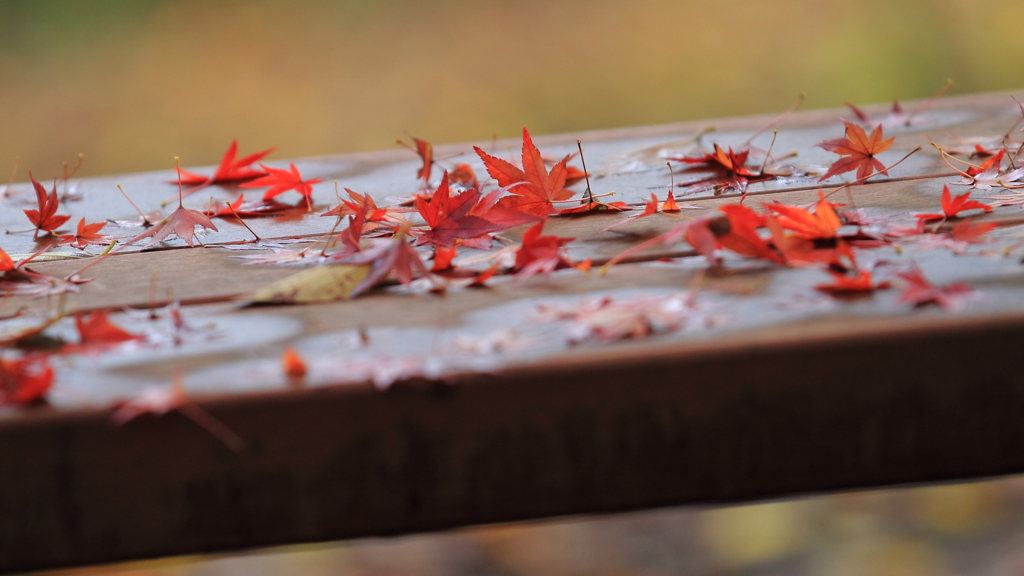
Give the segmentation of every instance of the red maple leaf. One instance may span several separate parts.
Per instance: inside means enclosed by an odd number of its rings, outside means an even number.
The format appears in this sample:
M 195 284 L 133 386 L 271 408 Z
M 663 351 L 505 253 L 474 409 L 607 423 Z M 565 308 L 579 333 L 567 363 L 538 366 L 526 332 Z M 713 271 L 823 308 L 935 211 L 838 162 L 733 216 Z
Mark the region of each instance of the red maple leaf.
M 412 150 L 419 155 L 423 163 L 421 168 L 417 172 L 417 177 L 423 180 L 425 185 L 429 180 L 433 164 L 433 148 L 430 143 L 412 136 L 415 146 L 408 144 L 401 140 L 396 140 L 396 143 Z
M 363 233 L 375 230 L 382 224 L 396 228 L 407 225 L 407 221 L 402 214 L 413 211 L 413 208 L 401 207 L 395 207 L 379 208 L 373 198 L 369 194 L 363 195 L 348 188 L 344 188 L 349 196 L 350 200 L 340 199 L 339 205 L 324 213 L 320 216 L 354 216 L 361 213 L 364 223 Z
M 541 236 L 544 220 L 524 232 L 521 245 L 516 254 L 516 258 L 513 270 L 517 271 L 517 277 L 522 281 L 538 273 L 549 275 L 554 270 L 572 267 L 572 263 L 564 253 L 563 246 L 576 239 L 554 236 Z
M 898 274 L 907 283 L 899 298 L 899 302 L 907 302 L 916 307 L 934 303 L 944 309 L 954 310 L 962 308 L 966 303 L 967 297 L 973 290 L 971 286 L 961 282 L 954 283 L 946 286 L 936 287 L 924 277 L 920 269 L 915 269 L 910 272 Z
M 819 181 L 823 181 L 833 176 L 856 170 L 856 176 L 858 180 L 865 180 L 877 172 L 888 176 L 887 168 L 874 156 L 887 150 L 892 145 L 895 136 L 883 141 L 882 126 L 875 127 L 869 138 L 862 127 L 843 119 L 846 129 L 846 134 L 844 138 L 838 138 L 821 142 L 817 146 L 834 153 L 838 154 L 843 157 L 833 163 L 827 172 Z
M 875 283 L 871 273 L 865 270 L 856 270 L 855 275 L 851 276 L 844 273 L 828 270 L 833 277 L 833 282 L 830 284 L 820 284 L 815 286 L 815 289 L 829 294 L 835 296 L 839 296 L 870 293 L 876 290 L 890 288 L 890 283 L 886 281 Z
M 0 404 L 28 404 L 41 400 L 52 386 L 54 375 L 54 370 L 45 356 L 30 355 L 17 359 L 9 360 L 0 358 Z
M 471 211 L 482 198 L 478 189 L 471 189 L 455 195 L 450 194 L 448 174 L 445 170 L 440 184 L 432 197 L 416 196 L 416 208 L 431 229 L 418 234 L 416 245 L 429 243 L 444 248 L 450 248 L 457 240 L 476 238 L 506 228 L 479 216 L 471 214 Z
M 567 174 L 567 162 L 573 155 L 567 155 L 553 166 L 549 172 L 539 151 L 534 144 L 528 130 L 523 127 L 522 170 L 506 161 L 488 154 L 478 147 L 473 147 L 485 165 L 489 174 L 498 181 L 499 186 L 506 187 L 512 195 L 500 200 L 502 206 L 540 215 L 546 215 L 557 211 L 553 203 L 565 200 L 572 196 L 573 192 L 565 189 Z
M 80 337 L 77 344 L 68 346 L 64 349 L 64 353 L 89 353 L 98 352 L 117 345 L 132 341 L 137 341 L 146 339 L 143 335 L 131 333 L 111 323 L 108 311 L 97 311 L 90 313 L 75 313 L 75 325 Z
M 260 152 L 254 153 L 236 160 L 238 145 L 237 140 L 233 140 L 223 157 L 221 162 L 212 176 L 208 177 L 194 174 L 177 168 L 181 185 L 199 185 L 203 186 L 216 183 L 240 181 L 264 176 L 267 172 L 254 169 L 251 166 L 273 152 L 276 148 L 271 148 Z
M 993 207 L 978 201 L 969 199 L 970 195 L 970 190 L 959 196 L 952 196 L 948 186 L 944 186 L 942 193 L 941 200 L 942 213 L 938 213 L 916 214 L 915 216 L 923 221 L 942 220 L 949 218 L 955 218 L 961 212 L 973 209 L 981 209 L 987 212 L 992 211 Z
M 290 163 L 290 170 L 271 168 L 261 164 L 259 165 L 268 173 L 259 179 L 239 185 L 246 188 L 270 187 L 263 195 L 263 201 L 270 201 L 278 195 L 291 190 L 295 190 L 305 198 L 308 207 L 312 209 L 311 197 L 313 190 L 312 185 L 324 181 L 319 178 L 308 180 L 303 180 L 301 174 L 294 164 Z
M 52 232 L 67 221 L 71 217 L 66 215 L 56 215 L 59 205 L 55 183 L 53 190 L 48 196 L 44 188 L 29 172 L 30 178 L 36 193 L 38 209 L 27 209 L 23 211 L 35 227 L 33 239 L 36 239 L 40 231 Z
M 98 233 L 108 222 L 99 222 L 86 225 L 85 218 L 82 218 L 78 224 L 76 234 L 72 235 L 59 235 L 59 245 L 70 245 L 79 249 L 84 249 L 88 245 L 103 245 L 107 244 L 111 241 L 111 237 L 107 235 L 103 235 Z

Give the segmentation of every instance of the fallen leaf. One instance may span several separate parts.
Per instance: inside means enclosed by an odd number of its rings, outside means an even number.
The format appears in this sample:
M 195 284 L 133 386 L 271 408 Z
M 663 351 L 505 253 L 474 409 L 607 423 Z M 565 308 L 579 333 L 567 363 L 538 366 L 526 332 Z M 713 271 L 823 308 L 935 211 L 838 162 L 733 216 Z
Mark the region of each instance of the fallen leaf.
M 564 253 L 563 246 L 575 239 L 550 235 L 546 236 L 541 236 L 544 220 L 524 232 L 521 245 L 516 253 L 516 258 L 513 270 L 517 271 L 517 277 L 521 282 L 538 273 L 548 275 L 555 270 L 572 267 L 572 263 Z
M 233 203 L 207 204 L 204 208 L 203 213 L 210 217 L 231 218 L 237 218 L 241 216 L 254 217 L 263 217 L 276 216 L 280 214 L 301 207 L 274 201 L 266 202 L 262 201 L 252 202 L 246 202 L 243 193 Z
M 875 156 L 889 149 L 893 142 L 895 137 L 883 140 L 882 126 L 878 126 L 874 128 L 869 138 L 862 127 L 843 119 L 846 129 L 846 134 L 844 138 L 838 138 L 821 142 L 817 146 L 834 153 L 838 154 L 843 157 L 833 163 L 825 175 L 820 178 L 819 183 L 833 176 L 856 170 L 856 179 L 865 180 L 877 172 L 888 176 L 887 168 Z
M 907 283 L 899 297 L 899 301 L 910 303 L 915 307 L 933 304 L 948 310 L 958 310 L 965 306 L 969 295 L 973 292 L 973 288 L 966 283 L 958 282 L 946 286 L 936 287 L 924 277 L 920 269 L 916 269 L 898 275 Z
M 146 248 L 165 239 L 172 234 L 184 241 L 189 247 L 194 246 L 196 225 L 204 229 L 218 230 L 209 217 L 197 210 L 185 209 L 182 204 L 180 191 L 179 193 L 179 208 L 144 232 L 128 240 L 124 245 L 127 246 L 144 239 L 151 238 L 142 248 Z
M 265 176 L 265 171 L 253 169 L 251 166 L 273 152 L 276 148 L 270 148 L 266 150 L 252 154 L 236 160 L 238 148 L 237 140 L 233 140 L 224 155 L 220 164 L 212 176 L 207 177 L 191 173 L 178 168 L 179 180 L 182 185 L 198 185 L 205 186 L 210 184 L 240 181 Z M 195 192 L 191 190 L 187 193 Z
M 328 264 L 305 270 L 277 281 L 259 290 L 248 300 L 252 303 L 261 304 L 299 304 L 327 302 L 352 298 L 356 289 L 368 276 L 372 268 L 370 264 L 349 265 L 339 264 Z
M 652 334 L 677 330 L 685 325 L 696 310 L 694 303 L 695 292 L 688 291 L 664 296 L 643 295 L 630 298 L 613 298 L 609 296 L 587 299 L 568 305 L 538 305 L 538 320 L 547 322 L 568 320 L 572 323 L 566 329 L 567 339 L 573 344 L 589 340 L 608 342 L 626 339 L 644 338 Z
M 422 166 L 417 172 L 417 178 L 422 179 L 425 185 L 429 180 L 433 164 L 433 148 L 430 143 L 420 139 L 412 137 L 413 142 L 415 146 L 408 144 L 400 139 L 395 142 L 417 153 L 423 162 Z
M 109 322 L 109 312 L 100 310 L 89 313 L 78 312 L 75 316 L 75 323 L 79 336 L 78 344 L 66 346 L 63 352 L 68 353 L 96 353 L 127 342 L 144 340 L 146 336 L 131 333 Z
M 72 235 L 60 235 L 58 244 L 63 245 L 67 244 L 79 249 L 85 249 L 87 245 L 106 245 L 111 241 L 111 237 L 106 235 L 98 234 L 99 230 L 106 226 L 107 222 L 99 222 L 86 225 L 85 218 L 82 218 L 78 224 L 76 234 Z
M 38 237 L 39 232 L 52 232 L 65 223 L 71 217 L 66 215 L 56 215 L 59 205 L 55 182 L 53 190 L 48 196 L 44 188 L 29 172 L 30 179 L 36 193 L 37 209 L 28 209 L 23 211 L 35 228 L 33 239 Z
M 819 189 L 819 200 L 813 213 L 800 207 L 787 205 L 779 203 L 764 203 L 765 208 L 777 214 L 779 223 L 786 229 L 795 232 L 799 237 L 807 239 L 820 239 L 835 238 L 838 230 L 842 224 L 832 204 L 827 201 L 823 192 Z
M 301 175 L 294 163 L 289 163 L 289 170 L 273 168 L 260 164 L 261 168 L 266 171 L 266 175 L 250 182 L 243 183 L 239 186 L 245 188 L 271 187 L 264 192 L 263 199 L 266 203 L 282 193 L 293 190 L 301 194 L 304 198 L 308 207 L 312 210 L 312 203 L 311 196 L 313 192 L 312 185 L 324 181 L 319 178 L 308 180 L 303 180 Z
M 440 184 L 432 197 L 416 196 L 416 208 L 431 230 L 418 233 L 416 239 L 416 245 L 431 244 L 444 248 L 450 248 L 458 240 L 469 240 L 508 228 L 470 212 L 482 198 L 478 189 L 471 189 L 454 195 L 450 194 L 448 174 L 445 170 Z
M 5 272 L 13 270 L 16 268 L 15 264 L 12 258 L 0 247 L 0 272 Z
M 775 174 L 763 171 L 753 172 L 746 164 L 751 150 L 747 148 L 734 151 L 731 147 L 726 150 L 715 143 L 713 152 L 708 153 L 698 156 L 686 156 L 667 159 L 692 165 L 680 173 L 708 171 L 714 172 L 713 176 L 699 180 L 679 184 L 688 187 L 703 185 L 712 185 L 716 187 L 732 188 L 744 193 L 749 183 L 765 181 L 777 178 Z
M 523 127 L 522 170 L 506 161 L 488 154 L 478 147 L 474 149 L 485 165 L 489 174 L 496 180 L 501 187 L 507 187 L 512 196 L 504 198 L 500 201 L 503 206 L 534 214 L 543 215 L 554 213 L 556 209 L 553 203 L 568 199 L 573 195 L 573 191 L 565 189 L 567 174 L 567 162 L 573 155 L 567 155 L 552 167 L 549 172 L 539 151 L 534 144 L 528 130 Z
M 989 212 L 993 210 L 993 206 L 974 200 L 970 200 L 970 191 L 958 196 L 952 196 L 948 186 L 944 186 L 941 197 L 941 204 L 942 212 L 938 213 L 916 214 L 915 216 L 920 219 L 925 221 L 940 220 L 957 217 L 962 212 L 974 209 L 980 209 L 985 212 Z
M 11 404 L 22 405 L 34 403 L 43 399 L 51 387 L 54 379 L 54 370 L 45 356 L 35 355 L 29 355 L 15 359 L 6 359 L 0 358 L 0 404 Z

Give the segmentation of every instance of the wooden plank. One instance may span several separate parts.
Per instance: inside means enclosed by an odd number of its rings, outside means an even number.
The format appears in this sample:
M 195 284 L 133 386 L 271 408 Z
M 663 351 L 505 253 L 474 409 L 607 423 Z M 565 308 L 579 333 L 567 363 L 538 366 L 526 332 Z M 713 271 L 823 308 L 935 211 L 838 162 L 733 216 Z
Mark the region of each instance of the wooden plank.
M 54 358 L 58 379 L 48 405 L 0 411 L 0 570 L 7 571 L 422 530 L 550 516 L 1001 474 L 1024 471 L 1024 438 L 1018 416 L 1024 402 L 1022 274 L 1019 262 L 998 252 L 1024 239 L 1019 208 L 1010 205 L 982 218 L 1001 223 L 994 242 L 959 255 L 921 245 L 871 252 L 876 259 L 915 263 L 935 282 L 969 281 L 978 294 L 962 311 L 912 310 L 890 289 L 867 299 L 840 301 L 814 292 L 829 277 L 819 269 L 785 269 L 731 258 L 723 271 L 708 271 L 702 258 L 660 259 L 694 254 L 685 243 L 651 250 L 603 275 L 567 271 L 521 283 L 511 277 L 495 278 L 485 290 L 452 287 L 442 295 L 390 286 L 349 302 L 293 307 L 241 307 L 237 299 L 298 269 L 243 265 L 222 244 L 241 243 L 249 233 L 227 221 L 203 238 L 204 248 L 185 248 L 175 240 L 156 250 L 126 250 L 87 270 L 94 280 L 61 301 L 18 297 L 0 300 L 0 319 L 8 323 L 63 312 L 160 306 L 177 299 L 187 330 L 175 326 L 168 311 L 116 313 L 115 323 L 147 336 L 146 344 L 97 356 Z M 575 306 L 598 297 L 628 303 L 687 302 L 683 325 L 645 338 L 609 343 L 586 337 L 585 326 L 545 315 L 543 307 Z M 955 180 L 930 148 L 893 172 L 894 178 L 835 196 L 878 215 L 937 210 L 942 186 Z M 689 142 L 708 122 L 536 138 L 546 155 L 570 152 L 582 136 L 590 163 L 613 168 Z M 189 393 L 247 443 L 239 454 L 179 415 L 135 420 L 118 430 L 109 425 L 111 403 L 168 381 L 184 369 Z M 1003 132 L 1020 112 L 1005 94 L 942 99 L 916 126 L 899 131 L 893 161 L 941 130 L 962 136 Z M 414 192 L 416 163 L 404 150 L 313 159 L 299 164 L 305 173 L 384 198 Z M 684 221 L 659 214 L 603 232 L 625 214 L 550 219 L 545 232 L 578 238 L 568 246 L 573 258 L 603 261 Z M 130 217 L 112 182 L 130 183 L 139 203 L 152 208 L 175 191 L 168 172 L 73 182 L 85 199 L 66 204 L 75 218 Z M 814 143 L 843 133 L 835 110 L 794 114 L 780 134 L 781 149 L 798 148 L 805 166 L 830 160 Z M 651 168 L 594 179 L 593 188 L 637 205 L 668 190 L 668 168 Z M 282 220 L 248 220 L 265 238 L 318 237 L 335 223 L 319 216 L 333 195 L 331 182 L 317 188 L 315 210 Z M 818 198 L 814 177 L 751 187 L 746 202 L 812 203 Z M 739 145 L 765 118 L 718 120 L 714 141 Z M 311 371 L 301 383 L 285 376 L 277 362 L 287 346 L 306 356 Z M 26 188 L 0 200 L 0 226 L 17 229 Z M 681 216 L 697 217 L 737 197 L 704 192 L 679 199 L 700 207 Z M 64 277 L 86 263 L 81 259 L 33 263 L 33 270 Z M 27 254 L 38 247 L 26 234 L 3 237 L 7 251 Z M 47 330 L 54 338 L 74 333 L 70 318 Z M 211 187 L 216 198 L 233 198 L 234 190 Z M 517 242 L 524 227 L 502 234 Z M 464 152 L 466 144 L 437 149 Z

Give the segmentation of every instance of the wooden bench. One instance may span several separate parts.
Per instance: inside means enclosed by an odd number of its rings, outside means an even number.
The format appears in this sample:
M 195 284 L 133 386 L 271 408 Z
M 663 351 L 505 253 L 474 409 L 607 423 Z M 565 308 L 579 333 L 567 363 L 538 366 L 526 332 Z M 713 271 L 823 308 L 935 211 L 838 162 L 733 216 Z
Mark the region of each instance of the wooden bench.
M 1013 204 L 975 218 L 999 223 L 992 240 L 955 255 L 945 248 L 879 248 L 875 258 L 916 264 L 938 284 L 965 280 L 975 292 L 961 311 L 899 303 L 900 286 L 854 300 L 838 300 L 813 289 L 830 278 L 820 267 L 790 268 L 734 258 L 716 272 L 686 244 L 652 248 L 602 274 L 567 270 L 519 283 L 512 275 L 493 278 L 486 289 L 452 289 L 442 294 L 384 286 L 351 300 L 311 305 L 242 306 L 245 297 L 300 268 L 247 264 L 234 256 L 262 253 L 224 248 L 252 238 L 236 220 L 221 218 L 195 249 L 173 239 L 154 250 L 127 249 L 89 268 L 79 292 L 51 298 L 6 297 L 0 303 L 7 326 L 62 311 L 133 309 L 110 317 L 126 330 L 149 333 L 151 344 L 97 354 L 54 357 L 57 379 L 46 404 L 0 410 L 0 571 L 19 571 L 170 555 L 433 530 L 483 523 L 998 475 L 1024 472 L 1024 270 L 1019 263 L 1024 213 Z M 883 160 L 888 165 L 920 145 L 924 148 L 891 172 L 848 190 L 856 204 L 874 214 L 937 211 L 943 186 L 959 180 L 928 141 L 1004 133 L 1022 113 L 1008 93 L 944 98 L 903 128 Z M 641 208 L 652 192 L 663 200 L 671 182 L 664 156 L 696 151 L 696 136 L 713 123 L 700 144 L 740 145 L 769 119 L 758 117 L 537 137 L 539 149 L 555 158 L 573 152 L 582 139 L 594 191 Z M 378 199 L 415 194 L 419 160 L 406 149 L 297 160 L 304 177 L 325 179 L 314 191 L 315 211 L 285 219 L 252 218 L 245 221 L 266 241 L 300 236 L 310 243 L 337 223 L 319 215 L 335 203 L 332 181 Z M 579 338 L 579 326 L 539 319 L 538 305 L 569 306 L 603 295 L 619 301 L 694 296 L 697 310 L 680 329 L 613 342 Z M 72 180 L 61 213 L 92 221 L 135 217 L 115 182 L 147 211 L 176 194 L 172 171 Z M 682 222 L 661 213 L 601 232 L 628 214 L 608 212 L 548 219 L 544 233 L 577 238 L 567 247 L 574 260 L 603 261 Z M 237 452 L 178 412 L 111 425 L 112 404 L 169 382 L 181 372 L 190 397 L 245 443 Z M 841 110 L 798 112 L 781 124 L 775 151 L 799 150 L 795 163 L 824 169 L 838 157 L 812 145 L 842 135 Z M 750 184 L 746 201 L 806 205 L 818 200 L 816 177 Z M 30 188 L 18 183 L 0 199 L 0 225 L 9 230 L 25 229 Z M 678 202 L 697 206 L 681 215 L 698 218 L 740 195 L 675 187 Z M 309 373 L 300 381 L 283 373 L 280 356 L 291 345 L 305 358 Z M 85 263 L 75 258 L 32 262 L 35 271 L 63 278 Z M 237 197 L 237 189 L 214 186 L 185 199 L 190 207 Z M 38 249 L 28 233 L 0 237 L 5 252 L 24 255 Z M 518 157 L 519 140 L 478 143 L 494 154 Z M 436 158 L 472 152 L 468 145 L 437 146 Z M 70 317 L 45 332 L 75 339 Z M 188 328 L 174 327 L 172 301 Z M 518 242 L 525 225 L 502 235 Z M 1007 191 L 973 191 L 978 200 Z M 753 142 L 765 149 L 770 131 Z

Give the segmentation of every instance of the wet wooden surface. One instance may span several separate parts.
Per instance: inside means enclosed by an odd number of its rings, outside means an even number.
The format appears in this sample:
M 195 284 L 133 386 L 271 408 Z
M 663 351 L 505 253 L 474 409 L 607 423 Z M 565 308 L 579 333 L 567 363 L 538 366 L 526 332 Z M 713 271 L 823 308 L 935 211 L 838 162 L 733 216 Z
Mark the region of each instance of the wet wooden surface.
M 863 299 L 835 300 L 813 289 L 830 278 L 820 269 L 783 269 L 735 258 L 714 273 L 684 245 L 650 251 L 604 275 L 567 270 L 521 283 L 509 276 L 495 278 L 487 289 L 452 289 L 443 294 L 386 286 L 351 301 L 303 306 L 242 307 L 246 295 L 300 268 L 244 264 L 246 229 L 225 219 L 193 249 L 174 239 L 153 250 L 128 249 L 89 269 L 80 291 L 60 298 L 7 297 L 0 300 L 1 320 L 8 326 L 59 311 L 115 310 L 114 322 L 147 336 L 147 343 L 98 355 L 56 358 L 57 380 L 47 405 L 0 410 L 0 570 L 9 571 L 453 527 L 462 525 L 700 502 L 735 501 L 807 492 L 1007 474 L 1024 470 L 1024 270 L 1016 244 L 1024 239 L 1020 206 L 1005 206 L 976 219 L 999 222 L 991 242 L 970 247 L 964 254 L 921 244 L 875 249 L 864 257 L 918 265 L 937 285 L 966 280 L 976 291 L 962 310 L 911 309 L 893 288 Z M 918 146 L 926 146 L 881 181 L 852 189 L 855 204 L 875 216 L 937 211 L 942 187 L 958 180 L 927 141 L 1003 134 L 1021 113 L 1007 93 L 941 99 L 910 126 L 886 132 L 898 138 L 883 160 L 888 165 Z M 582 138 L 595 191 L 640 207 L 653 191 L 663 200 L 671 180 L 663 156 L 743 143 L 768 118 L 745 118 L 535 138 L 545 155 L 561 157 Z M 387 202 L 416 192 L 418 159 L 402 149 L 297 161 L 306 178 L 319 177 L 313 211 L 296 210 L 287 218 L 246 220 L 263 238 L 311 241 L 331 230 L 335 219 L 319 217 L 334 204 L 333 181 Z M 625 301 L 693 297 L 695 313 L 677 330 L 610 343 L 579 339 L 579 326 L 542 319 L 541 306 L 571 306 L 602 296 Z M 120 182 L 140 206 L 153 210 L 177 191 L 168 172 L 69 181 L 63 212 L 77 218 L 132 221 L 133 211 L 113 185 Z M 111 404 L 168 382 L 181 371 L 190 395 L 246 443 L 237 454 L 179 414 L 140 418 L 116 430 L 109 422 Z M 568 246 L 573 259 L 605 260 L 682 222 L 662 213 L 604 232 L 622 213 L 550 219 L 544 232 L 578 238 Z M 799 150 L 789 162 L 803 171 L 823 173 L 836 156 L 812 145 L 842 135 L 841 110 L 798 112 L 781 126 L 775 151 Z M 818 195 L 814 176 L 751 185 L 747 202 L 812 203 Z M 14 184 L 0 200 L 0 226 L 13 231 L 27 227 L 22 211 L 34 198 L 26 184 Z M 685 218 L 737 200 L 735 194 L 675 188 Z M 281 372 L 280 355 L 292 345 L 310 364 L 301 386 Z M 212 187 L 185 199 L 188 207 L 237 198 L 236 188 Z M 89 261 L 74 258 L 31 264 L 32 270 L 63 277 Z M 38 250 L 30 234 L 7 234 L 0 244 L 12 256 Z M 483 176 L 469 145 L 438 146 L 437 157 L 459 154 Z M 517 157 L 518 141 L 480 143 L 493 153 Z M 167 305 L 174 301 L 189 330 L 174 327 Z M 106 233 L 131 236 L 142 229 L 110 226 Z M 50 330 L 74 333 L 69 318 Z M 973 191 L 977 200 L 1006 191 Z M 515 242 L 522 228 L 501 234 Z M 767 148 L 770 132 L 753 143 Z M 717 131 L 694 138 L 711 124 Z

